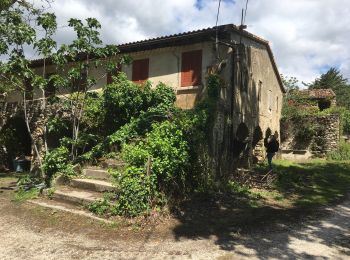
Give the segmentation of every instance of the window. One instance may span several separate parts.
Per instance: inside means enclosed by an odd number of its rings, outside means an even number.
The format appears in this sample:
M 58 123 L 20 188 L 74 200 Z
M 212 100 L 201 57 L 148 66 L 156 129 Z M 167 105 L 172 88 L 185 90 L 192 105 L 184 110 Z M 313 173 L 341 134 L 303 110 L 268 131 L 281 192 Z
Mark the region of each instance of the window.
M 258 89 L 258 101 L 260 104 L 261 100 L 262 86 L 263 84 L 261 80 L 259 80 Z
M 111 84 L 113 81 L 112 76 L 117 76 L 121 71 L 121 65 L 119 64 L 111 71 L 107 72 L 107 84 Z
M 202 50 L 194 50 L 196 51 L 191 51 L 182 53 L 181 75 L 181 87 L 196 86 L 200 85 L 201 84 L 202 59 Z
M 134 60 L 132 64 L 132 81 L 140 84 L 147 80 L 149 77 L 149 59 L 143 59 L 139 60 Z
M 268 92 L 268 109 L 271 113 L 273 105 L 273 103 L 272 105 L 273 101 L 272 96 L 272 92 L 270 89 Z
M 276 100 L 276 109 L 278 113 L 279 107 L 279 99 L 277 95 Z

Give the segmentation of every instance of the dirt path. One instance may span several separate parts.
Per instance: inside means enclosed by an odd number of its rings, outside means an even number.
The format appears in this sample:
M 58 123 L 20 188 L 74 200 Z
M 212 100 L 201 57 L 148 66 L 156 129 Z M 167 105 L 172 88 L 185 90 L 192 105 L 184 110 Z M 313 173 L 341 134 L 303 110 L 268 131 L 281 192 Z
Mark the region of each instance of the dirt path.
M 223 230 L 223 234 L 217 233 L 205 236 L 197 234 L 175 233 L 173 227 L 174 223 L 157 226 L 142 232 L 133 231 L 133 226 L 127 233 L 123 228 L 119 230 L 117 226 L 109 227 L 67 214 L 43 209 L 26 203 L 22 204 L 15 203 L 10 201 L 12 191 L 0 188 L 0 259 L 161 259 L 306 259 L 350 259 L 350 197 L 337 206 L 325 209 L 320 217 L 286 224 L 266 225 L 268 227 L 241 232 L 236 228 Z M 210 230 L 210 226 L 201 228 Z

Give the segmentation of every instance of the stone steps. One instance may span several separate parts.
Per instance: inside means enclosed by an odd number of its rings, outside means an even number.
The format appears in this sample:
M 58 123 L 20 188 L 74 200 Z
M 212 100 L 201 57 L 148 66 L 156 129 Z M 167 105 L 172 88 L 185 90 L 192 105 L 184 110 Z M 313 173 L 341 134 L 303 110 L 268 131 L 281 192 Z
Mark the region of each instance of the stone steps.
M 111 179 L 111 175 L 106 170 L 98 168 L 86 168 L 82 170 L 83 176 L 87 178 L 91 178 L 99 180 L 109 180 Z
M 50 196 L 51 199 L 56 200 L 63 201 L 71 204 L 80 205 L 86 206 L 96 201 L 103 199 L 103 193 L 101 193 L 89 190 L 85 190 L 66 186 L 59 186 L 61 187 L 57 187 L 55 191 Z
M 96 167 L 84 168 L 82 171 L 83 175 L 79 178 L 75 178 L 61 185 L 57 184 L 53 189 L 52 193 L 47 190 L 43 193 L 48 196 L 38 200 L 36 204 L 44 207 L 49 208 L 70 212 L 74 214 L 89 216 L 94 215 L 85 209 L 87 205 L 103 199 L 103 193 L 116 191 L 116 187 L 111 182 L 112 177 L 106 170 Z M 34 199 L 31 203 L 35 203 Z
M 113 186 L 111 182 L 106 181 L 102 180 L 90 179 L 72 179 L 70 183 L 70 186 L 81 189 L 94 191 L 97 192 L 108 192 L 115 191 L 115 186 Z

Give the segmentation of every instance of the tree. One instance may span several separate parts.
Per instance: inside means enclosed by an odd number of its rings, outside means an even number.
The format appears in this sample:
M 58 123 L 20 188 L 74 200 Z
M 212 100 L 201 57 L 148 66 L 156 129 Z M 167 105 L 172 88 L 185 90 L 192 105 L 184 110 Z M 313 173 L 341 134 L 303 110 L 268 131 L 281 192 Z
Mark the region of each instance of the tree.
M 295 77 L 284 76 L 283 74 L 280 74 L 282 81 L 287 93 L 294 90 L 299 90 L 299 88 L 298 84 L 299 80 Z
M 308 85 L 309 89 L 331 89 L 334 91 L 336 95 L 337 103 L 339 106 L 343 106 L 349 109 L 350 109 L 350 85 L 348 84 L 348 80 L 341 74 L 339 70 L 333 67 L 323 74 L 318 78 L 315 81 Z
M 79 140 L 80 124 L 84 111 L 87 91 L 99 80 L 90 73 L 91 68 L 99 67 L 105 67 L 106 73 L 100 77 L 105 77 L 107 73 L 115 69 L 117 63 L 122 62 L 116 59 L 117 47 L 112 45 L 103 46 L 98 31 L 101 26 L 97 20 L 93 18 L 86 19 L 86 24 L 79 19 L 70 19 L 68 24 L 76 33 L 76 37 L 70 45 L 63 44 L 57 48 L 57 44 L 53 39 L 57 26 L 55 14 L 43 12 L 28 4 L 25 0 L 17 1 L 6 1 L 0 4 L 0 54 L 7 56 L 7 62 L 0 62 L 0 91 L 4 95 L 13 91 L 21 92 L 23 99 L 23 104 L 26 124 L 32 139 L 36 157 L 39 163 L 40 169 L 43 169 L 41 160 L 48 151 L 46 139 L 48 116 L 46 109 L 47 100 L 51 95 L 46 91 L 54 87 L 56 94 L 63 88 L 75 93 L 65 97 L 71 108 L 71 123 L 73 131 L 70 141 L 71 147 L 71 157 L 74 161 L 77 154 Z M 41 89 L 41 94 L 44 129 L 44 151 L 39 151 L 30 128 L 27 110 L 28 83 L 34 89 Z M 42 72 L 39 76 L 31 66 L 31 62 L 25 55 L 24 49 L 25 45 L 31 46 L 42 58 Z M 48 61 L 56 67 L 53 73 L 47 74 L 46 65 Z M 41 39 L 37 37 L 36 32 L 38 28 L 45 33 Z

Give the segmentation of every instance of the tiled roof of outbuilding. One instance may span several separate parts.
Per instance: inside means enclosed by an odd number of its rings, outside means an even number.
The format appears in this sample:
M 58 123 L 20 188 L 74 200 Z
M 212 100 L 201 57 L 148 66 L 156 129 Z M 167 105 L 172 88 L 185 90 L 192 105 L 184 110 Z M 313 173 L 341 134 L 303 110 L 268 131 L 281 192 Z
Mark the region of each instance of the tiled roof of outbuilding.
M 334 98 L 336 96 L 332 89 L 313 89 L 311 90 L 300 90 L 301 93 L 306 95 L 310 97 L 311 98 L 321 99 L 326 98 Z

